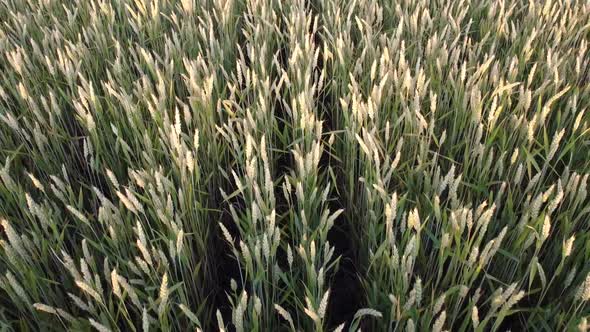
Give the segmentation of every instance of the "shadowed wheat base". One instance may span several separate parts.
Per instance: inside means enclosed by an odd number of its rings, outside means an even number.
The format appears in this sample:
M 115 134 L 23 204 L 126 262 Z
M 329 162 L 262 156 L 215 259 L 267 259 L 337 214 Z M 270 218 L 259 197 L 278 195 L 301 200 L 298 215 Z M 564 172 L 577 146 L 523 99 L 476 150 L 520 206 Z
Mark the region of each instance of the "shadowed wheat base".
M 0 0 L 0 330 L 5 331 L 293 331 L 586 331 L 590 312 L 590 200 L 586 192 L 590 170 L 590 53 L 590 2 L 582 0 L 353 0 L 72 0 Z

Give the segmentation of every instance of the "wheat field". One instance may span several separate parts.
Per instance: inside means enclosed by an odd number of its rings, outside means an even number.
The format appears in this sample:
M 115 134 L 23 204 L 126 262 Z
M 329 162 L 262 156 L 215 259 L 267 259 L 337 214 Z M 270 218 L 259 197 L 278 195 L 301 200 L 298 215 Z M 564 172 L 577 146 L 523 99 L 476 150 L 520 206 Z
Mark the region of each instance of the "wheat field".
M 590 170 L 590 1 L 577 0 L 0 0 L 0 331 L 525 331 L 588 331 L 590 314 L 590 200 L 587 187 Z

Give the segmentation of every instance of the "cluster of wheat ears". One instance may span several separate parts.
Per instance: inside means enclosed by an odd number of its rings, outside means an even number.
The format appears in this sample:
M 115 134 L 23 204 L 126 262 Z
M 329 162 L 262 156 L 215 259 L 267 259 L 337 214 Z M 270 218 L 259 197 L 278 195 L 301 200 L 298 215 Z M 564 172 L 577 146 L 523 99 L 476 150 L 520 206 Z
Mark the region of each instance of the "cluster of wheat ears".
M 5 331 L 79 330 L 116 331 L 425 331 L 588 330 L 590 316 L 590 201 L 587 187 L 590 170 L 590 1 L 580 0 L 0 0 L 0 330 Z

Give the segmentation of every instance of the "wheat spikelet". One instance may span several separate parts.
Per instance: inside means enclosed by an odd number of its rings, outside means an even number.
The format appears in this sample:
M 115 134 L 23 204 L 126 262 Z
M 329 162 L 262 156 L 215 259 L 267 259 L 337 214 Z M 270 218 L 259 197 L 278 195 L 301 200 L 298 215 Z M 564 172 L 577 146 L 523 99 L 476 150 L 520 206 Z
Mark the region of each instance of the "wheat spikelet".
M 274 304 L 275 311 L 276 310 L 279 314 L 280 316 L 288 322 L 291 328 L 291 329 L 295 330 L 293 320 L 291 316 L 284 308 L 277 304 Z
M 479 311 L 477 306 L 473 306 L 472 308 L 471 315 L 471 319 L 473 326 L 473 328 L 477 328 L 478 327 L 480 323 L 479 316 Z
M 102 332 L 110 332 L 111 330 L 110 328 L 106 327 L 107 326 L 101 324 L 94 320 L 95 319 L 90 318 L 89 321 L 90 323 L 97 331 Z
M 566 240 L 563 244 L 562 252 L 562 256 L 565 258 L 571 255 L 574 241 L 575 241 L 575 235 L 572 235 L 571 237 Z
M 20 236 L 16 232 L 9 221 L 5 219 L 1 219 L 0 222 L 7 237 L 10 244 L 16 253 L 24 260 L 29 260 L 29 255 L 25 250 Z
M 75 281 L 76 285 L 85 293 L 91 297 L 96 301 L 100 303 L 102 302 L 102 298 L 101 295 L 88 284 L 82 281 Z
M 19 299 L 28 304 L 30 303 L 29 298 L 25 291 L 14 275 L 13 275 L 11 271 L 7 271 L 5 275 L 7 279 L 9 285 L 19 298 Z
M 446 319 L 446 313 L 447 312 L 443 311 L 436 320 L 433 326 L 432 331 L 435 332 L 441 332 Z

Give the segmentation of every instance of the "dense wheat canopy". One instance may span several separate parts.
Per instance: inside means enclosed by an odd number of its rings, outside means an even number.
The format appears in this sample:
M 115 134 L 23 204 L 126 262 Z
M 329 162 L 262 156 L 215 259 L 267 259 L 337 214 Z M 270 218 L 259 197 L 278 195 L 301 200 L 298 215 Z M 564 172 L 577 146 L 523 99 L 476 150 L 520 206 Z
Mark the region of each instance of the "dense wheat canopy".
M 0 0 L 0 330 L 5 331 L 359 331 L 587 331 L 590 323 L 590 200 L 587 187 L 590 173 L 590 2 L 586 0 L 15 0 Z

